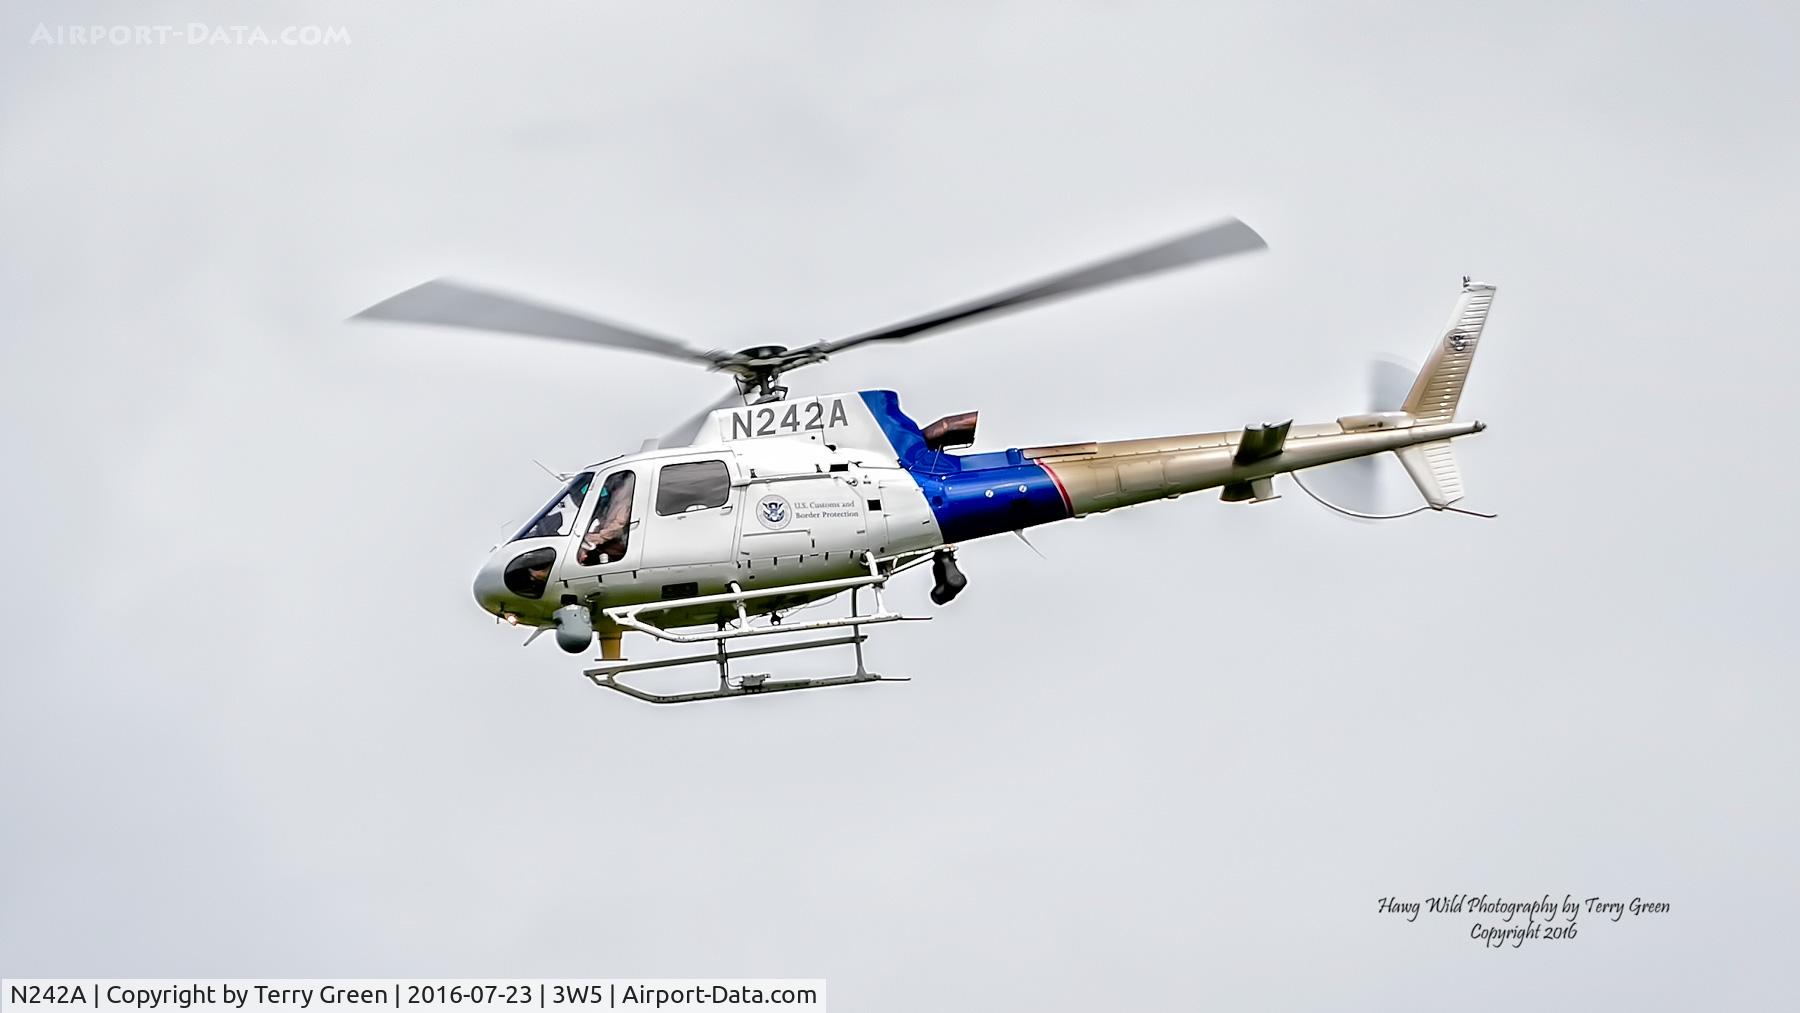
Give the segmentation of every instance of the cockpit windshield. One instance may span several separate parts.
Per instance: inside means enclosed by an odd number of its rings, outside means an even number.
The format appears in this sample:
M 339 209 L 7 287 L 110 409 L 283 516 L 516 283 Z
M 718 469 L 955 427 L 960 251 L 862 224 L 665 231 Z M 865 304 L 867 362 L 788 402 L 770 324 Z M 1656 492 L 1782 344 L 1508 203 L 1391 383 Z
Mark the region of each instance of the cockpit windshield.
M 570 532 L 590 488 L 594 476 L 591 471 L 575 476 L 558 494 L 515 534 L 513 541 L 527 538 L 561 536 L 566 535 Z

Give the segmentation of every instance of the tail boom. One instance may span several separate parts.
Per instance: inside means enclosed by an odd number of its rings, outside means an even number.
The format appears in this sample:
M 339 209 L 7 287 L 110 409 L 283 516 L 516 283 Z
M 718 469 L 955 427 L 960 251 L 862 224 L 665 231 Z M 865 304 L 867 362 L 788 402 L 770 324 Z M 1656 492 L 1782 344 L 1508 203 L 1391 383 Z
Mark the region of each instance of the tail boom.
M 1284 473 L 1379 453 L 1438 443 L 1482 431 L 1484 424 L 1474 421 L 1400 425 L 1383 428 L 1349 429 L 1339 423 L 1290 427 L 1279 451 L 1268 456 L 1240 452 L 1240 447 L 1253 447 L 1274 427 L 1149 439 L 1060 445 L 1023 449 L 1023 457 L 1044 468 L 1064 494 L 1073 516 L 1082 516 L 1217 487 L 1252 485 Z

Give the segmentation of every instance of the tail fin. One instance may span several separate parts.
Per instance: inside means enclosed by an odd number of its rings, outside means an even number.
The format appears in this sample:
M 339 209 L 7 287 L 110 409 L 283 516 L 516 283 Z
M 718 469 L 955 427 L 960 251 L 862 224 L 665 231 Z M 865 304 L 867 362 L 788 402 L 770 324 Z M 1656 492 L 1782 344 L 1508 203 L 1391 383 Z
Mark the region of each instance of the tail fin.
M 1419 423 L 1447 422 L 1453 419 L 1495 292 L 1495 286 L 1470 281 L 1465 277 L 1461 295 L 1447 325 L 1445 332 L 1418 375 L 1401 408 Z
M 1418 425 L 1452 421 L 1495 294 L 1495 286 L 1472 282 L 1465 276 L 1461 294 L 1443 335 L 1423 366 L 1401 407 Z M 1463 497 L 1465 491 L 1449 439 L 1407 447 L 1396 452 L 1411 479 L 1432 509 L 1442 510 Z

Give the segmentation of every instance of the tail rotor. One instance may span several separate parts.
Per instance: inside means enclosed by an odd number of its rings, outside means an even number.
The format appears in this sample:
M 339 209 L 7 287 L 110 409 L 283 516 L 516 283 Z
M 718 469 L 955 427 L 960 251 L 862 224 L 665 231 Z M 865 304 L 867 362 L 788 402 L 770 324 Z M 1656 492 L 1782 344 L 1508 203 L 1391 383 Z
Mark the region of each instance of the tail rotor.
M 1494 297 L 1495 287 L 1466 278 L 1448 324 L 1417 373 L 1390 356 L 1375 360 L 1370 370 L 1370 398 L 1375 412 L 1389 417 L 1374 424 L 1437 425 L 1454 421 L 1464 386 Z M 1394 452 L 1413 488 L 1425 501 L 1424 505 L 1396 513 L 1384 512 L 1389 500 L 1385 475 L 1393 471 L 1379 466 L 1376 454 L 1317 468 L 1312 476 L 1318 492 L 1295 474 L 1295 481 L 1306 494 L 1340 514 L 1358 520 L 1394 519 L 1427 509 L 1492 516 L 1452 505 L 1463 497 L 1465 487 L 1448 438 L 1404 446 Z M 1346 416 L 1339 420 L 1345 426 L 1369 424 Z M 1485 428 L 1476 421 L 1473 432 Z
M 1344 509 L 1336 512 L 1360 523 L 1387 517 L 1411 496 L 1412 483 L 1382 455 L 1372 455 L 1309 469 L 1305 479 L 1307 491 Z M 1395 411 L 1399 409 L 1415 380 L 1417 368 L 1396 356 L 1384 354 L 1371 360 L 1368 367 L 1364 404 L 1369 412 Z

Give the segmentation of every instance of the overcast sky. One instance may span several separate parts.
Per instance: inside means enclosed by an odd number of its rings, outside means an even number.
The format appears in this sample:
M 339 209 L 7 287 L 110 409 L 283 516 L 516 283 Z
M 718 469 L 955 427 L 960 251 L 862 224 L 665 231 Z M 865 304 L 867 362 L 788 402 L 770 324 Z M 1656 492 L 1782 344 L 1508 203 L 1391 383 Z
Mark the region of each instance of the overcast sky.
M 1789 5 L 1585 4 L 96 4 L 9 0 L 0 11 L 0 520 L 10 564 L 0 590 L 0 972 L 10 976 L 826 976 L 837 1010 L 1774 1008 L 1795 1002 L 1796 848 L 1793 397 L 1799 365 L 1789 307 L 1800 218 L 1795 15 Z M 970 589 L 936 620 L 877 637 L 871 660 L 913 683 L 665 710 L 600 693 L 546 637 L 527 651 L 475 607 L 468 582 L 490 546 L 551 491 L 543 472 L 629 450 L 716 395 L 719 380 L 673 362 L 500 337 L 342 322 L 363 306 L 438 274 L 524 291 L 711 347 L 804 342 L 879 325 L 1231 214 L 1259 229 L 1271 251 L 900 347 L 868 349 L 795 377 L 807 392 L 892 386 L 916 418 L 980 408 L 984 447 L 1209 430 L 1359 411 L 1371 355 L 1423 356 L 1468 273 L 1500 288 L 1463 410 L 1493 427 L 1458 447 L 1473 505 L 1502 515 L 1352 524 L 1294 495 L 1253 507 L 1197 496 L 1042 530 L 1043 561 L 1011 538 L 965 549 Z M 1576 940 L 1484 952 L 1461 918 L 1401 924 L 1376 899 L 1459 892 L 1668 900 L 1669 916 L 1593 925 Z M 341 25 L 351 42 L 333 47 L 31 45 L 38 24 Z M 896 597 L 928 610 L 922 574 Z

